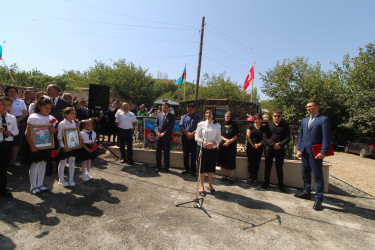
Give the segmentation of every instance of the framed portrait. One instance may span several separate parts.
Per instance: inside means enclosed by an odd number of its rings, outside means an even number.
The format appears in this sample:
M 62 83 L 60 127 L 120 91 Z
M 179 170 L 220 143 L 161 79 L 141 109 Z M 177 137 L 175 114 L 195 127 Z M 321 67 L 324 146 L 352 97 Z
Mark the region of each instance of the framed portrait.
M 31 132 L 31 137 L 36 147 L 40 149 L 47 149 L 54 148 L 55 146 L 54 141 L 54 137 L 52 133 L 52 132 L 48 129 L 52 127 L 52 125 L 42 125 L 38 126 L 30 126 Z
M 82 146 L 80 138 L 80 132 L 78 128 L 75 128 L 71 129 L 64 129 L 63 131 L 64 145 L 68 147 L 69 150 L 77 149 L 82 147 Z

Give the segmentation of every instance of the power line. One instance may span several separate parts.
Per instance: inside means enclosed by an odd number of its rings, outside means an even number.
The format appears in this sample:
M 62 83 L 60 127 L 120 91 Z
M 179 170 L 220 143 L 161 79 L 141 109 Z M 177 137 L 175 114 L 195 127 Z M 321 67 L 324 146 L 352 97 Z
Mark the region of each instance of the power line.
M 103 24 L 108 25 L 123 26 L 141 28 L 149 28 L 160 29 L 179 30 L 192 30 L 196 31 L 199 29 L 195 28 L 178 28 L 162 26 L 154 26 L 140 25 L 130 24 L 118 23 L 104 22 L 92 20 L 80 19 L 76 19 L 60 17 L 42 16 L 37 16 L 29 14 L 14 13 L 6 12 L 1 15 L 7 14 L 12 15 L 12 16 L 17 15 L 35 18 L 42 18 L 56 20 L 61 20 L 75 22 L 83 22 L 88 23 Z
M 233 38 L 233 37 L 226 33 L 216 28 L 212 25 L 209 25 L 208 28 L 212 27 L 211 31 L 213 31 L 212 35 L 213 34 L 225 39 L 225 40 L 229 41 L 233 44 L 236 44 L 238 48 L 238 46 L 239 46 L 245 49 L 249 52 L 254 55 L 262 58 L 268 61 L 273 61 L 275 60 L 258 51 L 252 48 L 240 41 Z
M 197 30 L 197 28 L 193 26 L 177 25 L 179 24 L 172 23 L 160 22 L 160 21 L 148 19 L 136 17 L 132 16 L 117 12 L 107 10 L 90 5 L 83 3 L 75 1 L 69 0 L 65 0 L 63 1 L 69 2 L 75 4 L 81 5 L 86 7 L 104 12 L 105 12 L 116 15 L 127 17 L 138 20 L 150 22 L 155 23 L 164 24 L 174 26 L 186 27 L 193 28 Z
M 209 44 L 205 44 L 207 43 L 203 44 L 206 46 L 204 47 L 209 47 L 223 53 L 228 55 L 232 57 L 237 57 L 239 59 L 243 60 L 245 62 L 249 63 L 249 60 L 235 55 L 227 52 L 218 48 L 215 47 Z
M 47 30 L 48 32 L 52 32 L 64 34 L 68 34 L 82 36 L 104 37 L 107 38 L 119 38 L 135 40 L 151 41 L 164 42 L 186 43 L 198 43 L 200 42 L 194 41 L 185 41 L 161 39 L 143 38 L 130 37 L 114 35 L 109 35 L 85 33 L 80 33 L 64 31 L 52 30 Z M 18 28 L 23 29 L 36 31 L 35 27 L 27 27 L 23 26 L 23 27 L 11 25 L 4 25 L 0 24 L 0 26 Z M 46 30 L 43 29 L 44 34 Z

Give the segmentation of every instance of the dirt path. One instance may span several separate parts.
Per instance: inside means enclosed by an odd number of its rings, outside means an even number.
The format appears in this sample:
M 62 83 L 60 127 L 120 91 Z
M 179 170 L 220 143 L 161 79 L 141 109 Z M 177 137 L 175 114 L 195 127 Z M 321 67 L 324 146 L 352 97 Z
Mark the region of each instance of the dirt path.
M 341 180 L 346 182 L 355 187 L 375 197 L 375 159 L 369 158 L 362 158 L 357 155 L 340 152 L 335 152 L 335 155 L 330 157 L 325 158 L 326 162 L 327 162 L 331 165 L 329 174 Z

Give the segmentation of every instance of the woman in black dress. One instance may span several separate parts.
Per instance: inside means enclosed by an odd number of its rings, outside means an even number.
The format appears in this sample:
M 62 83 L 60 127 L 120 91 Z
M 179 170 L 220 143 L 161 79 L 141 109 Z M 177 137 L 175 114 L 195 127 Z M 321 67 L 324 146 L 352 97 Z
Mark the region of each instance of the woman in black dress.
M 262 116 L 259 114 L 254 114 L 254 124 L 250 124 L 248 129 L 246 138 L 247 142 L 247 147 L 248 169 L 249 177 L 247 183 L 256 185 L 258 184 L 257 179 L 259 168 L 261 158 L 263 150 L 263 143 L 264 145 L 263 137 L 263 133 L 265 129 L 265 126 L 262 126 Z
M 236 168 L 237 141 L 238 137 L 239 129 L 237 124 L 232 121 L 232 116 L 230 112 L 226 112 L 224 117 L 225 119 L 224 126 L 221 127 L 221 131 L 222 139 L 219 145 L 219 161 L 218 159 L 219 164 L 224 171 L 224 176 L 221 181 L 228 181 L 233 183 L 235 179 L 234 179 L 233 175 Z M 228 179 L 228 171 L 230 176 Z

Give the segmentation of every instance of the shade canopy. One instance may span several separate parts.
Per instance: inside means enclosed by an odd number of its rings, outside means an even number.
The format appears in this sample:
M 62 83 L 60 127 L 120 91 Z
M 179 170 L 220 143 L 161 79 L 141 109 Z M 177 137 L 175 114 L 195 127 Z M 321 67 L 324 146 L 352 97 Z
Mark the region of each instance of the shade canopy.
M 177 106 L 180 104 L 176 102 L 168 99 L 159 99 L 161 100 L 157 100 L 153 103 L 155 104 L 162 105 L 164 103 L 169 103 L 171 105 Z

